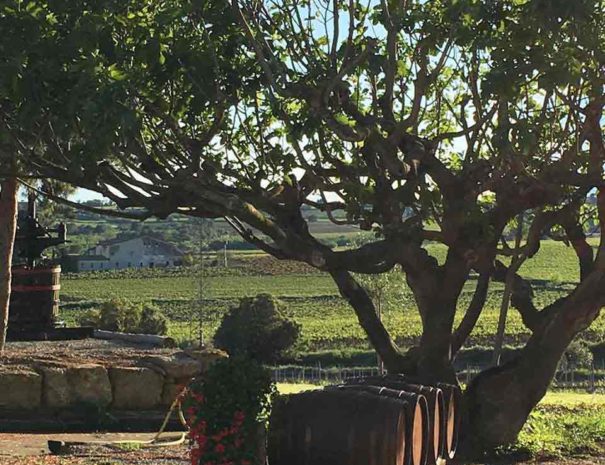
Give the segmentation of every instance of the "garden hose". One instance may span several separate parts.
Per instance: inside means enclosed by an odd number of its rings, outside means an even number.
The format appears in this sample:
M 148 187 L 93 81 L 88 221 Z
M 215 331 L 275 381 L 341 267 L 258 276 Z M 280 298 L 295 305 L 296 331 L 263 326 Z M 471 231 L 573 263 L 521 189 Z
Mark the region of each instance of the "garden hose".
M 162 424 L 159 430 L 153 439 L 145 441 L 138 440 L 102 441 L 95 441 L 81 442 L 48 440 L 48 447 L 51 453 L 57 455 L 69 453 L 72 447 L 83 446 L 93 446 L 118 447 L 121 445 L 133 445 L 149 447 L 172 447 L 181 445 L 186 441 L 189 431 L 183 432 L 175 439 L 168 441 L 160 441 L 160 437 L 163 435 L 172 413 L 176 410 L 180 422 L 188 431 L 189 429 L 181 407 L 181 395 L 179 394 L 174 400 L 165 416 Z

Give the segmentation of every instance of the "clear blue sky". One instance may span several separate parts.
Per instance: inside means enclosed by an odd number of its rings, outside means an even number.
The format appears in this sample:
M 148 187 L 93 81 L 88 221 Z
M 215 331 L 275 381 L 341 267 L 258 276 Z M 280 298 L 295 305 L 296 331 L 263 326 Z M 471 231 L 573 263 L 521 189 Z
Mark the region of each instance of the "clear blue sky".
M 101 199 L 105 198 L 102 195 L 92 191 L 85 189 L 78 189 L 74 195 L 73 194 L 73 199 L 78 202 L 80 202 L 97 199 Z

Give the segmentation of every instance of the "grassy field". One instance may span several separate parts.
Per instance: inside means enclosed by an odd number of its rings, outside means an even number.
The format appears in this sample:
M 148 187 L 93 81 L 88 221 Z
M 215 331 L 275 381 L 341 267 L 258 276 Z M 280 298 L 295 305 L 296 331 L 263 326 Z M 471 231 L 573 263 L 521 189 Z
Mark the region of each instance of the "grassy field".
M 180 340 L 188 338 L 187 321 L 200 310 L 203 315 L 206 337 L 211 337 L 225 311 L 241 297 L 265 293 L 270 293 L 285 301 L 287 314 L 302 325 L 302 336 L 296 348 L 300 351 L 313 351 L 346 347 L 351 348 L 367 348 L 366 339 L 351 308 L 340 296 L 330 277 L 298 263 L 278 261 L 261 255 L 245 253 L 233 256 L 230 268 L 207 268 L 203 277 L 193 270 L 144 270 L 143 276 L 136 271 L 126 271 L 117 273 L 67 276 L 62 285 L 63 317 L 68 323 L 75 323 L 83 310 L 97 306 L 99 302 L 115 296 L 136 301 L 152 301 L 161 307 L 171 320 L 171 334 Z M 536 305 L 543 306 L 568 293 L 578 278 L 578 267 L 573 251 L 561 243 L 546 241 L 537 256 L 522 267 L 521 274 L 533 281 Z M 421 322 L 411 293 L 400 272 L 390 304 L 384 310 L 384 322 L 400 344 L 407 345 L 421 334 Z M 472 335 L 470 345 L 487 344 L 495 334 L 503 285 L 493 282 L 485 309 Z M 510 311 L 507 326 L 508 343 L 517 343 L 526 337 L 528 333 L 516 312 Z M 474 277 L 467 284 L 460 299 L 457 320 L 461 318 L 473 294 L 475 283 Z M 601 316 L 584 336 L 591 340 L 599 340 L 605 332 L 605 318 Z M 430 251 L 442 261 L 445 251 L 442 247 L 429 245 Z M 204 288 L 204 299 L 200 302 L 198 298 L 200 281 Z

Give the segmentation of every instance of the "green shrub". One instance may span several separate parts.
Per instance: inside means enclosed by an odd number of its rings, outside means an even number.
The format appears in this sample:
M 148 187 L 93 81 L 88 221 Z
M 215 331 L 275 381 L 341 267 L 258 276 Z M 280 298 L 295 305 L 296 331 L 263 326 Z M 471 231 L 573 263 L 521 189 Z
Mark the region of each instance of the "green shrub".
M 100 319 L 100 310 L 89 310 L 84 313 L 79 317 L 78 321 L 81 326 L 97 328 L 101 327 L 99 323 Z
M 164 316 L 159 308 L 150 304 L 148 304 L 143 307 L 137 333 L 138 332 L 142 334 L 167 335 L 168 330 L 168 319 Z
M 126 332 L 136 332 L 139 326 L 142 310 L 140 305 L 125 300 L 114 298 L 102 304 L 100 311 L 99 327 L 104 330 Z
M 300 325 L 284 317 L 281 310 L 282 303 L 268 294 L 261 294 L 253 298 L 242 298 L 238 307 L 231 308 L 222 321 L 214 337 L 214 342 L 217 347 L 225 350 L 232 355 L 245 355 L 262 362 L 272 362 L 278 360 L 295 342 L 300 333 Z
M 78 320 L 80 325 L 85 326 L 91 326 L 97 329 L 112 331 L 131 333 L 150 334 L 165 335 L 168 331 L 168 321 L 158 308 L 150 304 L 143 305 L 120 299 L 112 299 L 101 304 L 101 308 L 97 310 L 90 310 L 84 313 Z
M 263 465 L 258 448 L 259 440 L 262 441 L 269 418 L 273 401 L 278 394 L 269 370 L 253 360 L 237 357 L 233 357 L 214 362 L 203 377 L 194 379 L 183 399 L 184 413 L 190 429 L 191 464 L 238 464 Z

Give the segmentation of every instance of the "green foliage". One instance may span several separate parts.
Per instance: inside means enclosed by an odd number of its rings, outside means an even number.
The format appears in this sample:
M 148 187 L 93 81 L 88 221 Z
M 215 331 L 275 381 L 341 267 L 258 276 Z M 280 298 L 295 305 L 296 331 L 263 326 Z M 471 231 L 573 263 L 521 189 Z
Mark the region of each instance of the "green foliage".
M 153 305 L 137 303 L 117 298 L 113 298 L 100 304 L 100 309 L 93 310 L 89 310 L 80 316 L 79 323 L 84 326 L 91 326 L 102 330 L 132 333 L 164 335 L 167 334 L 169 325 L 168 319 L 164 316 L 158 308 Z
M 263 439 L 263 430 L 266 426 L 276 391 L 270 371 L 253 360 L 240 357 L 233 357 L 215 362 L 202 378 L 194 380 L 185 396 L 183 403 L 193 442 L 192 453 L 192 463 L 244 463 L 244 461 L 252 465 L 262 465 L 257 454 L 259 441 Z
M 138 328 L 141 317 L 141 305 L 118 298 L 114 298 L 102 304 L 99 314 L 99 328 L 110 331 L 131 332 L 135 332 Z
M 262 362 L 271 362 L 277 360 L 295 343 L 300 331 L 300 325 L 285 317 L 282 310 L 283 304 L 268 294 L 260 294 L 253 298 L 243 298 L 237 307 L 231 308 L 224 318 L 214 337 L 214 342 L 217 347 L 226 350 L 229 354 L 239 356 L 247 356 Z
M 168 332 L 168 319 L 164 316 L 159 308 L 151 304 L 147 304 L 143 306 L 138 327 L 136 332 L 143 334 L 166 335 Z
M 553 457 L 575 455 L 601 451 L 601 444 L 605 437 L 605 411 L 598 407 L 582 406 L 571 408 L 563 406 L 546 406 L 536 408 L 530 415 L 528 422 L 521 433 L 517 445 L 518 449 L 527 451 L 534 457 Z

